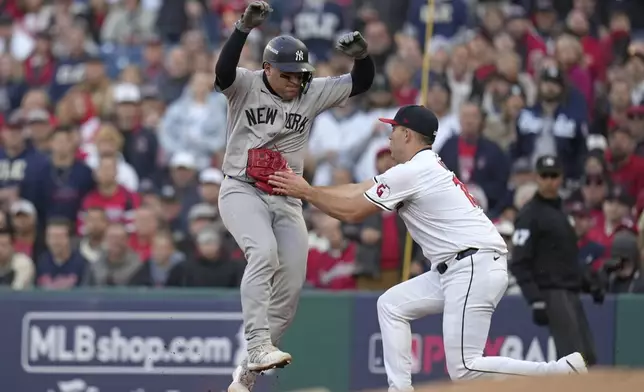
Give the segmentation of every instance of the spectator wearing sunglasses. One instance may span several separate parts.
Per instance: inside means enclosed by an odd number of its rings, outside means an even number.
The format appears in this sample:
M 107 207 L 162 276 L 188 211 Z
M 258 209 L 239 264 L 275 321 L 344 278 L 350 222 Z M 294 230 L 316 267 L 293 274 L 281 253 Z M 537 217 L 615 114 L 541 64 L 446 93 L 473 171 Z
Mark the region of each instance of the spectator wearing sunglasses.
M 563 182 L 564 166 L 560 159 L 553 155 L 547 155 L 537 158 L 536 167 L 538 189 L 534 197 L 519 211 L 512 239 L 513 249 L 510 270 L 515 277 L 521 291 L 533 310 L 533 321 L 536 325 L 548 326 L 555 341 L 558 358 L 576 351 L 581 352 L 589 364 L 594 364 L 596 360 L 594 345 L 585 314 L 579 296 L 583 281 L 583 271 L 578 261 L 578 253 L 577 234 L 570 223 L 568 215 L 562 208 L 562 200 L 559 196 Z

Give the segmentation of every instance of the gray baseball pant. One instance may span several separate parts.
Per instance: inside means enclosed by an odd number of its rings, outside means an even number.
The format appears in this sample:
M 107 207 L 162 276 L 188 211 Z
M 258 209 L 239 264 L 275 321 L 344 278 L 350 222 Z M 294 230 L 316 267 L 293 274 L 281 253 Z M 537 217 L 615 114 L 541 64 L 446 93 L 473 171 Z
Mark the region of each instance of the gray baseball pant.
M 302 288 L 305 280 L 308 249 L 308 234 L 302 211 L 302 202 L 298 199 L 267 194 L 248 183 L 227 177 L 222 183 L 219 200 L 220 214 L 224 224 L 244 253 L 247 263 L 240 289 L 246 339 L 248 352 L 261 345 L 272 343 L 277 346 L 294 317 Z

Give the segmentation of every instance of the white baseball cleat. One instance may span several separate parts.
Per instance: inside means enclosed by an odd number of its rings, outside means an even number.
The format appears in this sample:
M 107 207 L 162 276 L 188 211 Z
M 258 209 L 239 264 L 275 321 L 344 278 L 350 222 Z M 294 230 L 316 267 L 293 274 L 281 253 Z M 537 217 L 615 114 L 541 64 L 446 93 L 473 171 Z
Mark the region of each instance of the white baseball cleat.
M 292 359 L 291 355 L 278 349 L 270 344 L 268 345 L 261 346 L 256 349 L 249 351 L 248 362 L 248 369 L 255 372 L 260 372 L 276 368 L 282 368 L 291 363 Z
M 254 386 L 257 377 L 257 373 L 252 372 L 246 368 L 246 361 L 241 365 L 237 367 L 233 373 L 233 382 L 229 386 L 227 392 L 251 392 Z
M 578 352 L 576 352 L 561 358 L 558 362 L 563 365 L 566 369 L 566 373 L 571 374 L 583 374 L 588 373 L 587 366 L 584 357 Z

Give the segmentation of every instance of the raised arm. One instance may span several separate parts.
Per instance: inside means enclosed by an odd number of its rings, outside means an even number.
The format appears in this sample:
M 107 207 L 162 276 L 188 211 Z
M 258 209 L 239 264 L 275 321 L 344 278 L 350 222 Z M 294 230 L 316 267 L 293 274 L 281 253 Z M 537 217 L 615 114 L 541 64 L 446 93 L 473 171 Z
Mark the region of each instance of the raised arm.
M 352 88 L 350 97 L 366 92 L 370 88 L 375 76 L 375 65 L 372 59 L 368 54 L 367 49 L 367 43 L 359 32 L 356 31 L 342 35 L 339 39 L 335 48 L 339 50 L 354 59 L 354 65 L 351 72 L 352 82 Z
M 259 26 L 269 15 L 272 10 L 269 4 L 264 1 L 255 1 L 250 3 L 242 15 L 239 21 L 236 22 L 233 31 L 228 39 L 224 44 L 220 53 L 215 67 L 216 77 L 215 84 L 220 90 L 224 90 L 231 86 L 235 80 L 236 76 L 236 69 L 244 46 L 247 38 L 251 30 L 255 27 Z

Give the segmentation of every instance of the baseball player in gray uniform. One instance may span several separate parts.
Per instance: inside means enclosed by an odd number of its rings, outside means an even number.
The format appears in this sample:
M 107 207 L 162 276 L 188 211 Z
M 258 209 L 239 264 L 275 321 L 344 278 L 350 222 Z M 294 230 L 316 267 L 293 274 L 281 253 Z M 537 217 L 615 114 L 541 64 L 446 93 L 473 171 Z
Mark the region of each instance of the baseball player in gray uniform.
M 254 1 L 247 7 L 221 51 L 216 67 L 215 85 L 228 99 L 227 145 L 223 166 L 226 177 L 221 186 L 219 205 L 223 222 L 243 251 L 248 262 L 241 285 L 241 297 L 248 356 L 235 371 L 228 392 L 246 392 L 252 390 L 257 373 L 270 369 L 284 367 L 292 361 L 291 355 L 278 349 L 280 340 L 294 316 L 305 277 L 308 248 L 308 235 L 299 199 L 275 194 L 267 178 L 276 171 L 290 170 L 301 175 L 311 125 L 317 115 L 328 108 L 343 105 L 349 97 L 365 92 L 370 88 L 375 72 L 374 63 L 367 53 L 367 44 L 358 32 L 348 33 L 339 38 L 336 48 L 355 60 L 351 73 L 335 77 L 313 78 L 314 67 L 308 62 L 309 52 L 302 42 L 290 36 L 279 36 L 268 42 L 263 55 L 263 70 L 254 71 L 237 67 L 241 52 L 249 32 L 263 22 L 272 10 L 265 1 Z

